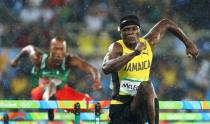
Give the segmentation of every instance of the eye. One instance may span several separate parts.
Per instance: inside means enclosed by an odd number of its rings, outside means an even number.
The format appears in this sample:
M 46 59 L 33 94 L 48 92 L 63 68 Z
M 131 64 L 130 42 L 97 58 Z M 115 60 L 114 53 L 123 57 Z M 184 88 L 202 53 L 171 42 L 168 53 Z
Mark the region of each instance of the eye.
M 133 27 L 132 29 L 133 31 L 138 30 L 138 27 Z
M 128 31 L 129 29 L 127 28 L 123 28 L 122 32 L 123 31 Z

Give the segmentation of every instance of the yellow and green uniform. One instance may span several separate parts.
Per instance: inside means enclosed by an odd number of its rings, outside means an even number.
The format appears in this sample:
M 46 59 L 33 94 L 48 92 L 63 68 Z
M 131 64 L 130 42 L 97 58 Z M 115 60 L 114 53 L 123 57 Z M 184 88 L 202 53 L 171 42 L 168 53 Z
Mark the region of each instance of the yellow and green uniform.
M 125 66 L 119 70 L 117 74 L 111 75 L 115 77 L 112 77 L 114 89 L 115 95 L 122 96 L 133 96 L 136 94 L 138 87 L 142 81 L 148 81 L 149 79 L 151 65 L 153 56 L 151 47 L 147 40 L 143 38 L 139 38 L 139 42 L 144 42 L 146 45 L 146 49 L 142 51 L 140 55 L 136 56 L 131 60 Z M 122 40 L 118 40 L 117 42 L 122 46 L 123 54 L 121 55 L 124 55 L 132 53 L 134 51 L 126 47 L 126 46 Z M 114 104 L 118 103 L 122 103 L 120 101 L 122 100 L 118 99 L 120 100 L 115 99 L 110 102 Z

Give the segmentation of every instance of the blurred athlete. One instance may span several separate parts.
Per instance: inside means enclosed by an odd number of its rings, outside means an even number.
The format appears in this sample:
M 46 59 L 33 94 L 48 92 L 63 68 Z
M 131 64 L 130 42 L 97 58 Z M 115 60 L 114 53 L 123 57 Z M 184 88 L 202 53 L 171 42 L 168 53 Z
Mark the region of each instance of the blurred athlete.
M 32 89 L 31 93 L 33 101 L 34 100 L 84 100 L 88 101 L 92 99 L 87 95 L 77 91 L 67 85 L 69 74 L 71 68 L 76 68 L 91 75 L 92 77 L 93 83 L 92 88 L 96 90 L 101 88 L 100 77 L 100 72 L 95 68 L 77 56 L 74 56 L 68 53 L 67 52 L 67 45 L 65 40 L 61 38 L 57 37 L 51 40 L 48 53 L 45 53 L 41 51 L 36 47 L 29 45 L 23 48 L 12 61 L 11 63 L 12 67 L 16 67 L 20 60 L 23 56 L 28 55 L 34 66 L 32 70 L 32 72 L 36 78 L 35 83 L 37 83 L 37 87 L 33 89 Z M 54 119 L 54 114 L 50 114 L 54 111 L 49 111 L 50 121 Z

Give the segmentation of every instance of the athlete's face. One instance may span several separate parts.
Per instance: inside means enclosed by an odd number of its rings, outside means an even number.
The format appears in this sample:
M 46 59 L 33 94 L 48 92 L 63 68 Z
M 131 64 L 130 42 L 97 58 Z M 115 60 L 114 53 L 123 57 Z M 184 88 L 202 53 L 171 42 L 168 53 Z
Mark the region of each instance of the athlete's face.
M 138 26 L 136 25 L 127 25 L 129 26 L 125 26 L 122 30 L 121 28 L 121 36 L 124 42 L 128 43 L 129 44 L 136 43 L 138 39 L 140 32 L 140 30 Z
M 51 42 L 50 47 L 50 56 L 53 61 L 53 64 L 54 62 L 57 66 L 58 65 L 62 64 L 64 57 L 65 59 L 66 49 L 66 42 L 64 41 L 58 41 L 55 39 L 54 38 Z

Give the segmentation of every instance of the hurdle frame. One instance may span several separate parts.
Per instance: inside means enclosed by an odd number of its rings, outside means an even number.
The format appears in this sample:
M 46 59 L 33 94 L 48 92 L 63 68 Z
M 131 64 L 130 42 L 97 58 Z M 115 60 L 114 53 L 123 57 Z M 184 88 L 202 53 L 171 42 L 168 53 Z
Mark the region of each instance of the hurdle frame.
M 75 109 L 76 104 L 79 104 L 79 109 L 95 110 L 95 113 L 91 115 L 96 117 L 95 118 L 95 122 L 97 122 L 97 124 L 100 124 L 101 118 L 101 116 L 107 116 L 109 115 L 105 115 L 101 112 L 101 108 L 102 110 L 109 109 L 110 100 L 109 102 L 108 100 L 102 101 L 88 101 L 90 102 L 82 101 L 42 101 L 22 100 L 0 100 L 0 109 Z M 160 101 L 160 110 L 210 110 L 210 101 Z M 168 121 L 166 115 L 170 115 L 174 114 L 176 118 L 172 119 L 172 121 L 178 120 L 182 121 L 186 120 L 191 121 L 193 121 L 188 118 L 194 117 L 198 118 L 194 121 L 210 121 L 210 113 L 160 113 L 160 120 L 164 121 Z M 79 110 L 79 112 L 74 111 L 75 117 L 75 124 L 79 124 L 79 120 L 81 119 L 80 114 L 81 114 Z M 104 103 L 105 103 L 105 106 L 100 107 L 102 106 L 100 105 Z M 180 119 L 181 116 L 183 116 L 183 119 Z M 103 119 L 105 117 L 102 117 L 102 121 Z

